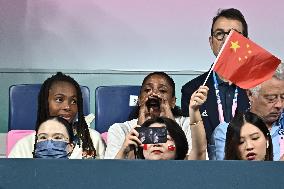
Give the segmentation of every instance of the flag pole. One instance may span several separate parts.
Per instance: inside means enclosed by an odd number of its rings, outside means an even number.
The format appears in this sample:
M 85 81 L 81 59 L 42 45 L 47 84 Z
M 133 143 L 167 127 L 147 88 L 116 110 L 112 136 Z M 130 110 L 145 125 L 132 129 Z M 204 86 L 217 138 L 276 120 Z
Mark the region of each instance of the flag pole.
M 208 74 L 202 86 L 206 86 L 205 85 L 210 75 L 213 70 L 213 69 L 218 61 L 220 56 L 222 53 L 222 52 L 229 40 L 229 39 L 233 33 L 234 32 L 235 32 L 232 28 L 231 30 L 223 45 L 222 46 L 222 47 L 217 56 L 217 57 L 214 62 L 210 69 Z

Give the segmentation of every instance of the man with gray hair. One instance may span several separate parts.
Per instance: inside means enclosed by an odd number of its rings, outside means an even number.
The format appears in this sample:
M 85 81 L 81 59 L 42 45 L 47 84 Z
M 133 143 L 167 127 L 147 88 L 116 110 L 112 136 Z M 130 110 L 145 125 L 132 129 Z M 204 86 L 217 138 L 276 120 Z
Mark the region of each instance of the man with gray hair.
M 284 136 L 284 113 L 282 113 L 284 106 L 284 63 L 280 63 L 271 79 L 267 80 L 255 87 L 246 91 L 251 105 L 249 112 L 250 111 L 254 113 L 263 118 L 270 132 L 272 138 L 273 148 L 273 160 L 280 160 L 280 142 Z M 212 135 L 209 148 L 211 151 L 212 157 L 208 158 L 215 160 L 224 160 L 224 150 L 228 123 L 222 123 L 217 126 Z

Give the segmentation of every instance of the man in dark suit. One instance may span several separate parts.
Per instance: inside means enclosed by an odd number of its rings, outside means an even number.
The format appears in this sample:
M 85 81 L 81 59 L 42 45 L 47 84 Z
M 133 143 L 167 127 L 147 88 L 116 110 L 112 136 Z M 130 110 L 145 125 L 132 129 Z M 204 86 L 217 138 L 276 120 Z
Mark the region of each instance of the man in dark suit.
M 236 111 L 241 112 L 245 111 L 249 107 L 249 103 L 248 98 L 244 90 L 236 86 L 230 82 L 219 76 L 213 71 L 210 75 L 206 83 L 209 88 L 208 96 L 207 100 L 200 108 L 201 113 L 205 128 L 207 140 L 209 143 L 213 130 L 222 122 L 229 122 L 232 118 Z M 248 36 L 248 27 L 244 17 L 240 11 L 236 9 L 231 8 L 229 9 L 224 9 L 218 12 L 218 13 L 213 19 L 211 30 L 211 35 L 209 38 L 210 45 L 213 52 L 216 58 L 227 36 L 232 29 L 240 33 L 246 37 Z M 203 84 L 209 72 L 205 72 L 205 73 L 190 81 L 183 86 L 181 91 L 182 93 L 181 106 L 184 117 L 189 115 L 188 109 L 189 103 L 190 98 L 193 92 L 197 90 L 199 86 Z

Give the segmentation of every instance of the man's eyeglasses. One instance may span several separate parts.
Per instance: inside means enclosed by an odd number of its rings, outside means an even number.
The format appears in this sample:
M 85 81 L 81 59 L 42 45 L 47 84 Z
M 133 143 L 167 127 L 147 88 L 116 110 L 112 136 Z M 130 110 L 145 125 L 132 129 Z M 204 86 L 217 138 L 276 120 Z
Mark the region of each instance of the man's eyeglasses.
M 226 32 L 222 30 L 218 29 L 219 30 L 214 31 L 212 35 L 214 37 L 219 41 L 223 41 L 225 37 L 225 35 L 229 35 L 229 34 L 231 30 L 230 30 Z M 242 32 L 240 32 L 234 29 L 231 29 L 239 33 L 240 34 L 242 34 Z

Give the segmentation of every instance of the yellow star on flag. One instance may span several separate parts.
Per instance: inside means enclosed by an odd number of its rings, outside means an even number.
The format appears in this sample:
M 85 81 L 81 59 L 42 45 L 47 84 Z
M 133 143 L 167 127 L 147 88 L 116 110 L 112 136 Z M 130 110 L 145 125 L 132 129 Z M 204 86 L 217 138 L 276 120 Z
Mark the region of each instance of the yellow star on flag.
M 235 42 L 231 41 L 231 47 L 230 48 L 234 50 L 235 53 L 237 49 L 241 47 L 239 46 L 238 41 Z

